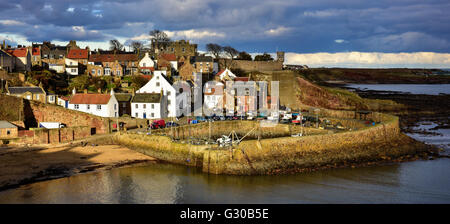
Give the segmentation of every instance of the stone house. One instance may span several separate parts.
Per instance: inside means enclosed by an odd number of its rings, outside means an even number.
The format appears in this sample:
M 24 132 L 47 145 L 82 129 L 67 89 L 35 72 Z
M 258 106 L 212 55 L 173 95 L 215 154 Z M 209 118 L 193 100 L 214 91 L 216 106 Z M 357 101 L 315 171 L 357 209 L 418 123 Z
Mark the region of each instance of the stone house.
M 14 71 L 20 71 L 18 72 L 27 71 L 31 71 L 31 55 L 29 50 L 25 47 L 19 47 L 21 48 L 12 49 L 8 49 L 6 50 L 9 54 L 14 56 L 15 58 L 15 64 Z
M 133 53 L 107 54 L 101 54 L 99 52 L 90 54 L 88 64 L 93 65 L 97 65 L 97 66 L 101 65 L 103 69 L 103 75 L 113 75 L 117 76 L 130 75 L 134 75 L 138 74 L 138 68 L 139 62 L 138 55 Z M 92 67 L 89 68 L 89 73 L 92 73 Z
M 41 53 L 41 47 L 39 46 L 34 46 L 30 47 L 32 53 L 31 56 L 31 66 L 36 66 L 34 65 L 41 66 L 42 66 Z
M 0 49 L 0 69 L 2 69 L 8 72 L 13 72 L 14 68 L 15 68 L 15 57 L 6 51 L 2 49 Z
M 152 55 L 154 56 L 162 54 L 175 54 L 176 58 L 183 56 L 195 56 L 197 53 L 197 44 L 193 44 L 188 41 L 190 40 L 184 40 L 172 41 L 168 43 L 159 44 L 159 43 L 153 40 L 152 39 L 151 48 L 153 50 Z
M 0 139 L 7 139 L 14 138 L 18 137 L 18 127 L 11 123 L 7 121 L 0 121 Z
M 179 69 L 179 75 L 181 79 L 185 81 L 190 80 L 194 80 L 193 73 L 195 72 L 195 68 L 193 66 L 190 62 L 190 60 L 186 60 L 181 66 Z
M 47 103 L 47 100 L 46 93 L 41 86 L 37 87 L 36 86 L 30 87 L 9 87 L 7 82 L 6 87 L 7 91 L 7 95 L 9 95 L 24 98 L 24 99 L 38 101 L 43 103 Z
M 212 57 L 210 56 L 196 56 L 191 58 L 191 63 L 195 69 L 195 72 L 204 73 L 212 73 L 214 69 L 214 61 Z

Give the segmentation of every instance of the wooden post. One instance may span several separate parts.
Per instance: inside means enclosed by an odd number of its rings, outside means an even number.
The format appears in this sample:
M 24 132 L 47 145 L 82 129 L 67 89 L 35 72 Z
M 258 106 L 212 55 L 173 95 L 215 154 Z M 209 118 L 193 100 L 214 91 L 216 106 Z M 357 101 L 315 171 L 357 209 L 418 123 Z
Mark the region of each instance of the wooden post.
M 211 141 L 211 133 L 212 132 L 211 128 L 212 130 L 211 121 L 208 121 L 209 125 L 209 136 L 208 141 Z

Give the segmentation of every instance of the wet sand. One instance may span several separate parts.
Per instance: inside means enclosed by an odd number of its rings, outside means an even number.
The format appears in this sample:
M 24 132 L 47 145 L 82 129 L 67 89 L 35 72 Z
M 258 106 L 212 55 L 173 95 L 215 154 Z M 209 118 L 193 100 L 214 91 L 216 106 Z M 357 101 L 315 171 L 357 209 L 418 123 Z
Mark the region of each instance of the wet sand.
M 25 184 L 45 180 L 59 178 L 101 169 L 108 169 L 125 166 L 133 164 L 144 164 L 157 161 L 156 159 L 121 146 L 113 145 L 106 145 L 94 146 L 91 145 L 87 146 L 48 146 L 27 148 L 25 147 L 4 147 L 0 146 L 0 190 L 16 187 Z

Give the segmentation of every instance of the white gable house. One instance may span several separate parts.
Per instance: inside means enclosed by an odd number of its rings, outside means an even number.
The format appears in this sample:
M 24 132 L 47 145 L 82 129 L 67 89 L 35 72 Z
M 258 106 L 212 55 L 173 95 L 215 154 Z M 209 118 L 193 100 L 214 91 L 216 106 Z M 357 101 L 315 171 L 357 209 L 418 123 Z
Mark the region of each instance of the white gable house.
M 163 100 L 168 102 L 164 102 L 164 105 L 167 105 L 167 117 L 176 117 L 176 90 L 168 80 L 166 76 L 166 71 L 155 71 L 153 76 L 151 80 L 135 93 L 161 93 L 162 91 L 163 97 L 162 101 Z
M 150 74 L 152 70 L 153 71 L 155 66 L 155 62 L 151 59 L 148 53 L 149 52 L 146 52 L 144 57 L 139 61 L 139 68 L 141 72 L 141 73 L 146 74 Z
M 114 92 L 112 89 L 111 94 L 100 94 L 94 93 L 96 94 L 82 93 L 76 93 L 74 88 L 73 93 L 70 99 L 68 104 L 68 108 L 74 110 L 80 111 L 103 117 L 119 117 L 119 111 L 118 102 L 114 96 Z

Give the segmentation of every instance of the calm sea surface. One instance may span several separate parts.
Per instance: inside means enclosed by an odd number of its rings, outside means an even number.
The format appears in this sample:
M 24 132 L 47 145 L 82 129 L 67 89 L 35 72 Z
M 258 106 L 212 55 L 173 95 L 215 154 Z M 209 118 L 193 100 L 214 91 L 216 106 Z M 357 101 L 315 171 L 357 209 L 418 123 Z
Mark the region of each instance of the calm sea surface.
M 203 174 L 200 170 L 183 166 L 161 163 L 154 164 L 143 167 L 122 168 L 106 171 L 95 172 L 31 184 L 17 188 L 0 192 L 0 203 L 450 203 L 450 159 L 443 158 L 434 160 L 408 162 L 384 166 L 371 167 L 338 169 L 291 175 L 273 176 L 223 176 Z M 448 129 L 436 130 L 437 135 L 410 134 L 414 138 L 431 144 L 435 144 L 444 149 L 445 153 L 449 153 L 450 135 Z M 424 88 L 414 89 L 411 84 L 406 90 L 405 85 L 397 85 L 389 89 L 384 87 L 394 85 L 378 85 L 383 86 L 383 90 L 406 91 L 416 93 Z M 431 94 L 442 92 L 449 93 L 450 88 L 437 90 L 436 85 L 432 85 L 426 93 Z M 424 123 L 416 128 L 429 130 L 437 125 L 432 123 Z
M 392 91 L 408 93 L 415 94 L 420 94 L 437 95 L 441 93 L 446 94 L 450 94 L 450 84 L 349 84 L 345 87 L 356 88 L 363 90 L 367 90 L 388 91 Z

